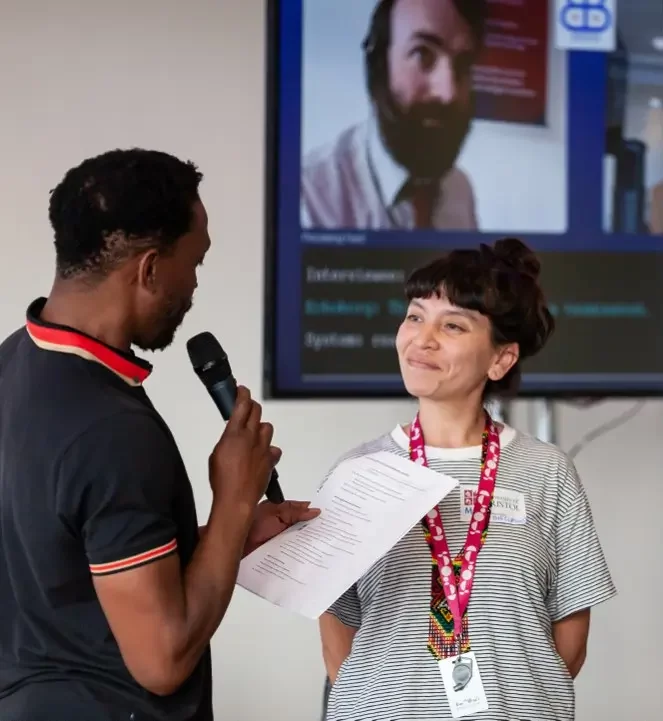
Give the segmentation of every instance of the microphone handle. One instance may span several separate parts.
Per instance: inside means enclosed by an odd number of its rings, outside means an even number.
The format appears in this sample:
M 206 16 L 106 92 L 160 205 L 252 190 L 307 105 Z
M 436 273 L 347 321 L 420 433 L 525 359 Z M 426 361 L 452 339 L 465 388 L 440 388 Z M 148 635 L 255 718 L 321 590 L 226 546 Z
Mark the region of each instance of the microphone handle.
M 222 381 L 217 382 L 208 387 L 208 391 L 224 420 L 228 421 L 235 405 L 237 393 L 237 387 L 234 377 L 231 375 Z M 279 482 L 279 477 L 276 469 L 273 469 L 265 494 L 269 502 L 276 504 L 281 504 L 285 501 Z

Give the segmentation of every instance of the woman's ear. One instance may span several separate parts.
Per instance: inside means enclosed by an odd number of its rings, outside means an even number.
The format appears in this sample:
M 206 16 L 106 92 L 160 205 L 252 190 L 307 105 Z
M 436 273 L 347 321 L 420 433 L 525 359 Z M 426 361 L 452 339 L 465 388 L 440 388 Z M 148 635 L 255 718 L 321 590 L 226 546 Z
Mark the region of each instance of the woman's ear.
M 488 376 L 491 381 L 495 382 L 499 381 L 506 376 L 509 371 L 515 366 L 519 359 L 519 347 L 517 343 L 512 343 L 501 347 L 498 351 L 496 358 L 488 371 Z

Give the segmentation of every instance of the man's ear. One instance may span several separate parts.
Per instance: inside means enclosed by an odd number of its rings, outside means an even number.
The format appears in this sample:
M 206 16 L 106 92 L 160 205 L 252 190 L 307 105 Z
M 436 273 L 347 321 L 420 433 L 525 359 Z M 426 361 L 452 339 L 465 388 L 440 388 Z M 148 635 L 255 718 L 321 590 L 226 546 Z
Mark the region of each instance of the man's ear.
M 158 284 L 159 256 L 157 249 L 149 249 L 140 256 L 137 269 L 137 281 L 139 286 L 151 294 L 157 293 Z

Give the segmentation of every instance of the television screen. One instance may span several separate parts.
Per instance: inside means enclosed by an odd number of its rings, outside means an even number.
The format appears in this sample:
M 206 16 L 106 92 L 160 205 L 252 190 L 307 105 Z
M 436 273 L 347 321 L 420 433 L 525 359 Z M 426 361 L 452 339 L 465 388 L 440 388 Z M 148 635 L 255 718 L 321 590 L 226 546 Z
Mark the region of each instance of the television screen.
M 268 397 L 390 397 L 404 394 L 394 346 L 395 334 L 405 314 L 404 282 L 411 270 L 450 249 L 476 246 L 507 236 L 518 236 L 537 252 L 542 264 L 542 282 L 558 329 L 542 353 L 524 363 L 521 396 L 585 396 L 656 395 L 663 393 L 663 38 L 663 6 L 659 0 L 631 0 L 618 17 L 613 51 L 559 49 L 555 43 L 556 2 L 544 0 L 279 0 L 270 3 L 268 69 L 267 150 L 267 208 L 265 392 Z

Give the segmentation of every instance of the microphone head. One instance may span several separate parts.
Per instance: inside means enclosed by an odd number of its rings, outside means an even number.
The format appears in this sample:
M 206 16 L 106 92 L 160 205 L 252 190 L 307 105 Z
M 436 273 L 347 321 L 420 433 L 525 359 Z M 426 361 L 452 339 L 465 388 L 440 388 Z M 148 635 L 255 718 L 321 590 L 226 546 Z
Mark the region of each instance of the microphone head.
M 231 372 L 230 366 L 227 355 L 218 341 L 212 333 L 206 331 L 198 334 L 190 338 L 187 342 L 186 346 L 190 361 L 196 373 L 200 375 L 213 368 L 216 370 L 215 375 L 219 374 L 223 376 L 228 376 Z

